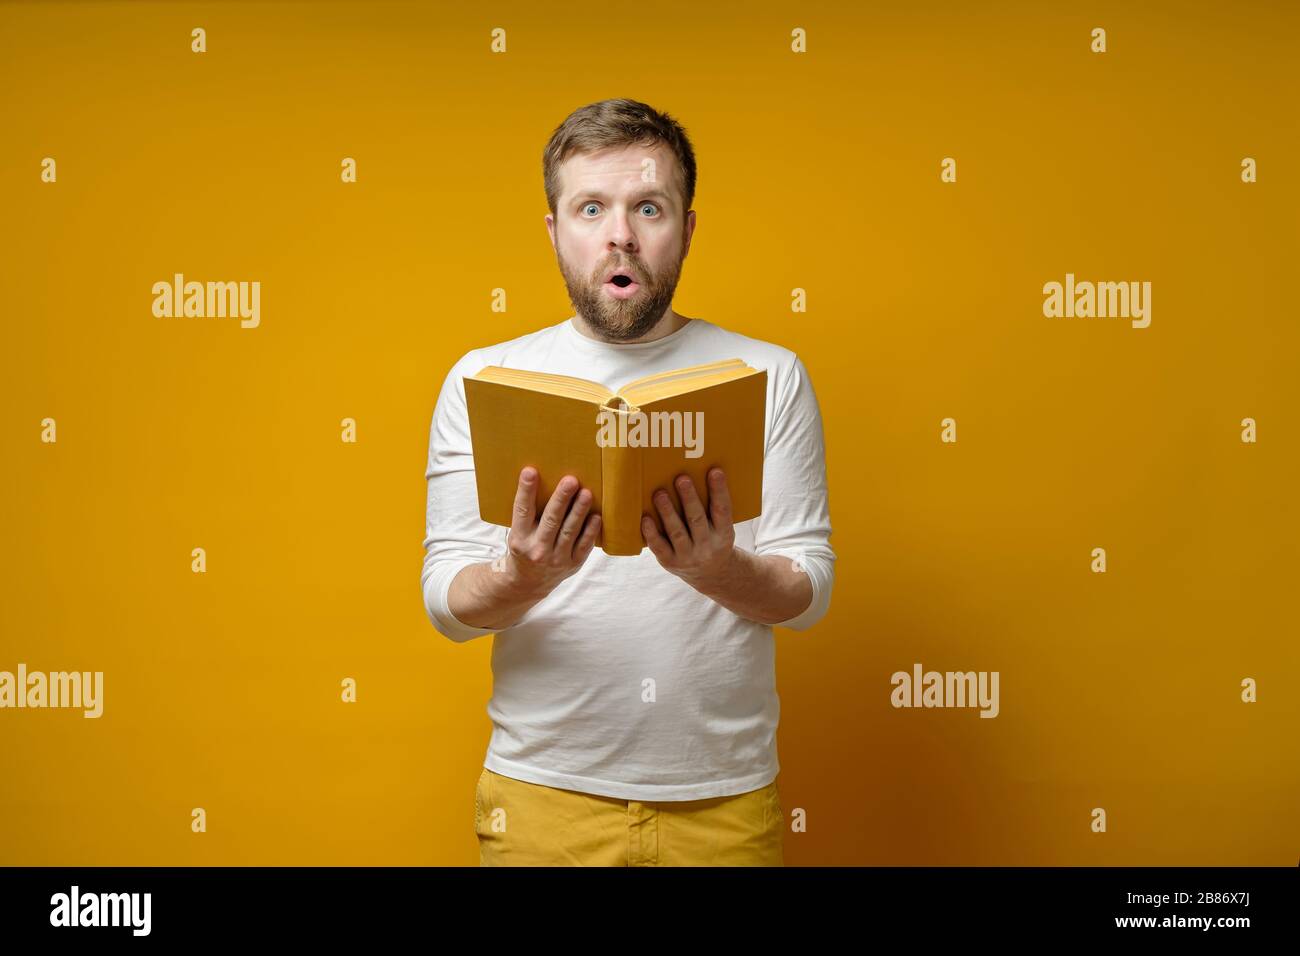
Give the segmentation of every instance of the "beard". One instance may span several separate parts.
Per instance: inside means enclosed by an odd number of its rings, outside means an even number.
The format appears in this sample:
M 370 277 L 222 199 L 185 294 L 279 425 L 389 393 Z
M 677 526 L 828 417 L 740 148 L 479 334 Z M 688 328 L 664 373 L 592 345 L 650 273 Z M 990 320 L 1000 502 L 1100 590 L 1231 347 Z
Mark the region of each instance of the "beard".
M 581 276 L 556 252 L 572 306 L 596 333 L 611 341 L 630 341 L 642 337 L 655 327 L 671 305 L 680 276 L 684 255 L 679 255 L 670 267 L 658 274 L 652 274 L 641 260 L 634 257 L 615 255 L 603 260 L 590 276 Z M 625 299 L 614 298 L 605 292 L 603 278 L 609 271 L 623 269 L 636 280 L 640 287 L 632 297 Z

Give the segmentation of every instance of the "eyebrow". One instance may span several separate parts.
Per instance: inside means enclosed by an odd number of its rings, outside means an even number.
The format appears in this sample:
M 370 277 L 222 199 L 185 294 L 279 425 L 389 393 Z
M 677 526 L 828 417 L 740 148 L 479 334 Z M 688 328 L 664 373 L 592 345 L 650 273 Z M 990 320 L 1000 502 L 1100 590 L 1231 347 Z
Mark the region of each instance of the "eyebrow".
M 671 197 L 665 192 L 659 188 L 655 188 L 642 193 L 637 193 L 642 198 L 655 198 L 667 202 L 671 202 Z M 597 190 L 586 190 L 578 193 L 574 201 L 580 201 L 589 198 L 593 198 L 605 200 L 610 198 L 607 194 Z

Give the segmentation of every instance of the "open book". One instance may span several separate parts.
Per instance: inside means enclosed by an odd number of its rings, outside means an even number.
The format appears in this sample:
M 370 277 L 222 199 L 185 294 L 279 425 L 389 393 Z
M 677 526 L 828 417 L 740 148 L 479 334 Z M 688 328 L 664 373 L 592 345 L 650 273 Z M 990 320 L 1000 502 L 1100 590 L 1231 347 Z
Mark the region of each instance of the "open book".
M 540 477 L 535 508 L 539 517 L 562 477 L 573 474 L 595 496 L 589 513 L 600 513 L 602 528 L 596 543 L 610 555 L 637 555 L 646 545 L 640 526 L 642 515 L 652 516 L 661 534 L 666 529 L 651 496 L 660 487 L 668 493 L 677 515 L 685 517 L 674 479 L 679 474 L 689 475 L 707 512 L 709 505 L 708 470 L 716 466 L 726 472 L 733 522 L 748 520 L 761 514 L 767 375 L 737 358 L 658 373 L 629 382 L 615 393 L 601 385 L 576 377 L 490 366 L 464 379 L 481 519 L 489 523 L 510 527 L 520 473 L 527 464 L 536 468 Z

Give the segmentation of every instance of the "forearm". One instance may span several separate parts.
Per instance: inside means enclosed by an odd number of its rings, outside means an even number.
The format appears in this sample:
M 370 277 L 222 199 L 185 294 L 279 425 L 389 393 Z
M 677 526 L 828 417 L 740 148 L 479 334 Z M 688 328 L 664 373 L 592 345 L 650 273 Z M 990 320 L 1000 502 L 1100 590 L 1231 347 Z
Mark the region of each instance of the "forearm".
M 494 569 L 493 563 L 483 562 L 464 567 L 452 581 L 448 594 L 448 605 L 452 614 L 463 623 L 472 627 L 504 629 L 517 623 L 530 609 L 544 598 L 545 594 L 522 587 L 507 571 Z
M 696 589 L 739 616 L 765 624 L 773 624 L 792 619 L 810 607 L 814 594 L 811 579 L 807 573 L 797 569 L 794 560 L 785 555 L 758 555 L 737 547 L 725 569 L 713 580 L 692 584 Z

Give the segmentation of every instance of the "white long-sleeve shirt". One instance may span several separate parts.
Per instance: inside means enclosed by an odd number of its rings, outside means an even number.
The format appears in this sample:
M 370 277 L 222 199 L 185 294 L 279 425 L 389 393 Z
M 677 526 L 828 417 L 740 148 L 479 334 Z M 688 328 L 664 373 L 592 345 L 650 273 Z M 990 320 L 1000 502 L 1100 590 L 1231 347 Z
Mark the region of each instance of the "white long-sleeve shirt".
M 428 489 L 422 584 L 426 610 L 437 631 L 457 643 L 496 633 L 491 657 L 495 688 L 486 708 L 494 726 L 483 765 L 500 774 L 543 785 L 630 800 L 675 801 L 734 795 L 765 786 L 779 774 L 776 738 L 780 704 L 775 686 L 773 626 L 802 632 L 822 618 L 829 606 L 834 570 L 821 415 L 808 373 L 794 352 L 696 318 L 668 336 L 646 343 L 612 344 L 586 337 L 571 319 L 464 355 L 446 375 L 433 415 L 426 477 Z M 774 626 L 739 617 L 661 567 L 648 547 L 636 556 L 609 556 L 596 546 L 581 567 L 511 626 L 499 631 L 465 625 L 450 612 L 447 595 L 454 576 L 470 564 L 491 561 L 505 553 L 508 529 L 480 520 L 463 380 L 489 365 L 578 376 L 615 389 L 634 379 L 664 371 L 732 358 L 768 372 L 762 514 L 735 525 L 735 545 L 759 555 L 785 555 L 808 573 L 814 594 L 806 611 Z

